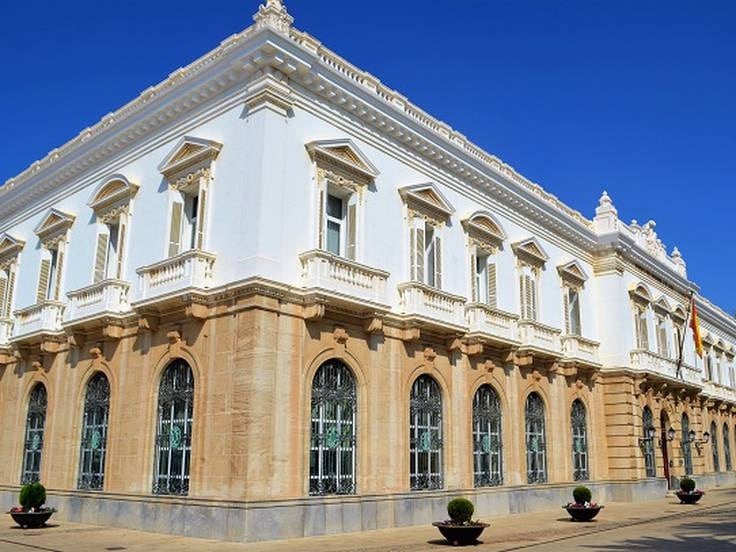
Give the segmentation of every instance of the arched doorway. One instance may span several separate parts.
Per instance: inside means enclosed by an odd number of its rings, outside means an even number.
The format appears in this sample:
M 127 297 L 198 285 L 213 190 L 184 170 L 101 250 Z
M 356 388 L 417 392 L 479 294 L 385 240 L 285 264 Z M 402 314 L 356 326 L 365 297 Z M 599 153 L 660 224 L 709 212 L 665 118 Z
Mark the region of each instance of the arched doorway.
M 668 489 L 671 489 L 670 466 L 669 442 L 667 439 L 667 433 L 670 425 L 668 417 L 664 409 L 662 409 L 660 416 L 660 441 L 663 460 L 663 465 L 664 475 L 667 482 Z

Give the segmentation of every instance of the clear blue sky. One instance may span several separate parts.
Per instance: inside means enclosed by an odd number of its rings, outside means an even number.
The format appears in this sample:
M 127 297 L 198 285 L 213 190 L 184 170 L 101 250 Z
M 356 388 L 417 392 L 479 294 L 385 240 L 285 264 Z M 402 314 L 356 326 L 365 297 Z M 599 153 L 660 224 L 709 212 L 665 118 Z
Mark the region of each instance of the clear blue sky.
M 656 219 L 658 233 L 669 249 L 678 244 L 688 264 L 690 278 L 701 286 L 703 293 L 731 313 L 736 312 L 734 218 L 736 202 L 736 108 L 736 1 L 530 0 L 403 0 L 286 0 L 296 26 L 405 95 L 591 218 L 601 190 L 608 189 L 624 221 Z M 249 25 L 259 0 L 221 0 L 202 3 L 185 0 L 29 0 L 4 4 L 0 23 L 3 84 L 0 88 L 0 183 L 169 74 L 217 45 L 221 40 Z

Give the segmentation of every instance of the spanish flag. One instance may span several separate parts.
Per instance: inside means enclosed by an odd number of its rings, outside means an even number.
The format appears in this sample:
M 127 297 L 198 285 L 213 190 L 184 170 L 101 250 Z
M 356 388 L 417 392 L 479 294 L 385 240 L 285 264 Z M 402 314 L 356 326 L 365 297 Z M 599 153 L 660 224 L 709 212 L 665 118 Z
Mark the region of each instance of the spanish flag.
M 692 329 L 695 348 L 697 354 L 701 359 L 703 356 L 703 346 L 702 344 L 698 318 L 694 297 L 691 297 L 691 307 L 690 328 Z

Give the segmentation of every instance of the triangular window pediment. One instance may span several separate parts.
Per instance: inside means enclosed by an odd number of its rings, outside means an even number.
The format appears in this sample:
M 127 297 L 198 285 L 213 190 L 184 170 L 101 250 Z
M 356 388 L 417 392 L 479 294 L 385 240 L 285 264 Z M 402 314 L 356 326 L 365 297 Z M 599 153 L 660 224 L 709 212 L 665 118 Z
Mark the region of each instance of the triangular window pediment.
M 39 238 L 43 240 L 51 236 L 64 232 L 70 228 L 76 217 L 53 208 L 51 208 L 47 213 L 42 220 L 36 227 L 34 231 Z
M 404 201 L 411 210 L 417 211 L 437 220 L 445 223 L 451 217 L 455 210 L 436 186 L 432 183 L 424 183 L 400 188 L 399 192 Z
M 305 145 L 313 161 L 327 170 L 336 168 L 340 170 L 359 174 L 361 180 L 372 181 L 379 175 L 379 171 L 362 151 L 349 139 L 330 140 L 314 141 Z
M 538 266 L 543 266 L 549 259 L 549 257 L 535 238 L 529 238 L 529 239 L 514 243 L 512 248 L 517 257 Z
M 159 171 L 165 176 L 170 179 L 177 176 L 182 172 L 186 170 L 195 170 L 203 166 L 208 165 L 217 157 L 222 147 L 220 143 L 215 141 L 192 137 L 183 137 L 164 159 L 158 167 Z
M 557 267 L 558 272 L 563 280 L 571 283 L 575 285 L 582 285 L 588 278 L 586 273 L 581 265 L 578 261 L 574 260 L 572 261 Z
M 0 235 L 0 261 L 5 261 L 18 255 L 26 243 L 21 240 L 14 238 L 5 232 L 4 234 Z

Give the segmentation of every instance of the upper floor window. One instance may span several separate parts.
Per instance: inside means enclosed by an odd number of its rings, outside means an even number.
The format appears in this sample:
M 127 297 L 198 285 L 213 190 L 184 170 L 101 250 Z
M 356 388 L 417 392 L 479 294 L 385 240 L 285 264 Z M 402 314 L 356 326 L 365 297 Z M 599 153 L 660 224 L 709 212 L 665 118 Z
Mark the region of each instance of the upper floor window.
M 667 319 L 664 315 L 658 314 L 656 317 L 656 325 L 657 347 L 658 352 L 661 356 L 668 357 L 670 353 L 669 352 L 668 338 Z
M 65 253 L 67 244 L 68 232 L 76 217 L 51 208 L 34 231 L 38 236 L 41 243 L 41 257 L 37 287 L 37 302 L 42 302 L 47 300 L 56 301 L 61 300 L 61 293 Z
M 170 197 L 169 231 L 167 253 L 169 257 L 175 256 L 184 251 L 196 249 L 201 250 L 206 248 L 206 232 L 210 189 L 214 176 L 214 162 L 219 154 L 222 145 L 213 141 L 190 137 L 185 137 L 180 141 L 159 166 L 159 170 L 169 183 Z
M 517 258 L 517 264 L 520 313 L 521 319 L 535 321 L 539 319 L 540 284 L 541 274 L 549 257 L 535 238 L 531 238 L 511 245 Z
M 404 187 L 399 190 L 407 209 L 407 218 L 409 229 L 409 257 L 410 279 L 437 288 L 442 289 L 443 252 L 442 247 L 442 233 L 454 210 L 434 184 L 429 183 Z
M 629 290 L 634 319 L 634 328 L 636 348 L 642 350 L 649 350 L 649 314 L 651 307 L 651 295 L 648 289 L 642 284 L 638 284 Z
M 315 165 L 317 190 L 317 248 L 348 259 L 357 260 L 359 256 L 359 225 L 367 190 L 372 184 L 379 173 L 365 155 L 349 140 L 311 141 L 306 147 Z
M 18 256 L 23 247 L 25 242 L 13 238 L 6 233 L 0 236 L 0 319 L 5 319 L 10 318 L 12 314 L 18 264 Z
M 587 277 L 581 265 L 576 261 L 571 262 L 557 267 L 562 281 L 565 333 L 568 335 L 582 336 L 581 313 L 581 298 L 583 287 Z
M 497 254 L 506 235 L 490 213 L 483 211 L 477 211 L 461 222 L 466 232 L 470 257 L 470 291 L 471 302 L 485 304 L 493 308 L 497 308 Z

